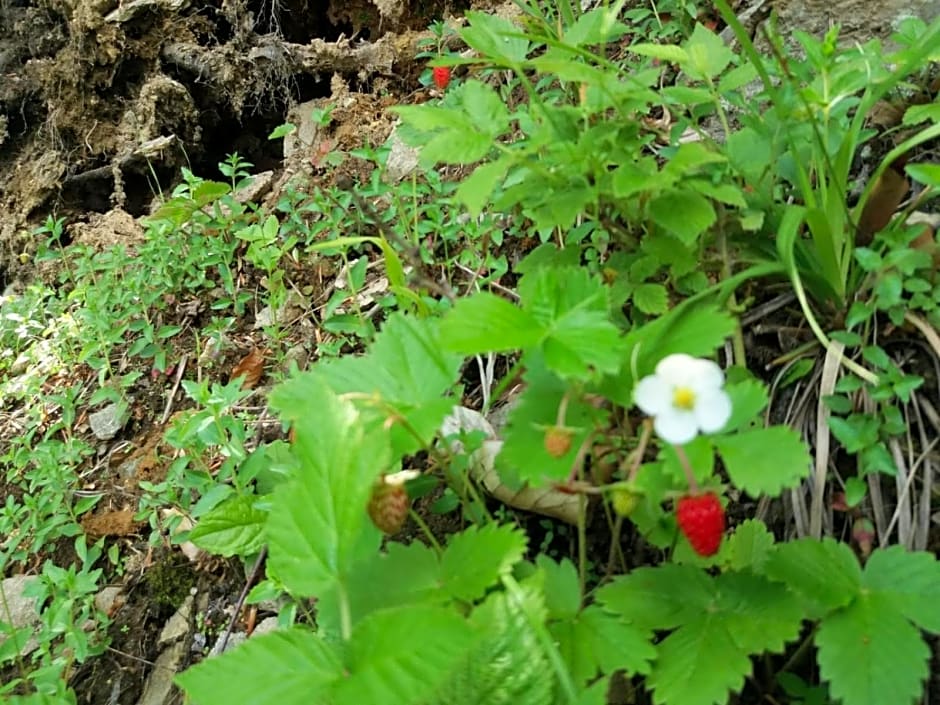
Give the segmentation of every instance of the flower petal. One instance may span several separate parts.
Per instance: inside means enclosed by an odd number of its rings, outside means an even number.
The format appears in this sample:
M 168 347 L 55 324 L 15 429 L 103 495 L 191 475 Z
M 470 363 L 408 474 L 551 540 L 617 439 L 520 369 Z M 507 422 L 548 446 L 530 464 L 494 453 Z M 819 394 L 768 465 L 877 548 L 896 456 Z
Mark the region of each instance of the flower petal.
M 634 400 L 637 406 L 646 414 L 654 416 L 669 410 L 671 406 L 671 388 L 664 380 L 657 375 L 651 375 L 641 379 L 634 389 Z
M 697 392 L 702 393 L 712 390 L 721 389 L 724 383 L 724 374 L 720 366 L 713 361 L 705 359 L 695 359 L 694 363 L 695 371 L 695 379 L 693 385 Z
M 693 412 L 672 408 L 655 416 L 654 427 L 657 434 L 662 440 L 675 445 L 681 445 L 694 439 L 698 432 L 698 426 Z
M 674 386 L 692 386 L 697 375 L 696 365 L 697 359 L 683 353 L 678 353 L 665 356 L 656 366 L 656 375 Z
M 698 426 L 704 433 L 713 433 L 722 429 L 727 423 L 731 415 L 732 407 L 729 395 L 722 390 L 718 389 L 709 391 L 697 397 L 695 408 L 693 412 Z

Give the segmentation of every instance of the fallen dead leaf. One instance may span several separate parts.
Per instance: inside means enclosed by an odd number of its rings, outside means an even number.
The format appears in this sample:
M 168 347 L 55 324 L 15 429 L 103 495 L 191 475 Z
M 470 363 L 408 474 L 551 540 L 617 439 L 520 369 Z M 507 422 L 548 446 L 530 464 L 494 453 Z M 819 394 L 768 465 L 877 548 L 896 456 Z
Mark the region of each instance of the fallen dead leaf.
M 866 202 L 859 219 L 856 244 L 864 246 L 870 244 L 875 234 L 887 226 L 909 189 L 909 184 L 906 178 L 893 168 L 887 168 L 878 179 Z
M 231 381 L 242 376 L 242 389 L 252 389 L 257 385 L 263 374 L 263 370 L 265 359 L 265 350 L 256 347 L 251 350 L 233 369 L 230 376 Z

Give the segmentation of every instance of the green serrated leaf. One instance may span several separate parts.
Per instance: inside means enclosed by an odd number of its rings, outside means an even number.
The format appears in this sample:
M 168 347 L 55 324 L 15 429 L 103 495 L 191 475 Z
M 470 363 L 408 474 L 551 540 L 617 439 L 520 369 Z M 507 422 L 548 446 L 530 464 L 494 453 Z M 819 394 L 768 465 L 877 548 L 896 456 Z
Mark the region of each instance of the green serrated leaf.
M 751 655 L 763 652 L 781 652 L 788 642 L 799 635 L 802 617 L 797 600 L 781 585 L 774 584 L 759 576 L 745 573 L 725 573 L 710 582 L 708 599 L 697 612 L 659 645 L 657 658 L 648 681 L 654 691 L 654 700 L 658 703 L 682 703 L 686 705 L 720 705 L 727 702 L 728 693 L 738 691 L 751 671 Z
M 326 591 L 344 578 L 359 559 L 376 554 L 381 541 L 380 533 L 369 520 L 365 511 L 375 479 L 389 467 L 390 452 L 388 435 L 380 425 L 367 433 L 352 402 L 341 400 L 316 373 L 304 373 L 273 389 L 269 400 L 272 407 L 293 424 L 295 435 L 294 451 L 301 467 L 299 474 L 275 490 L 267 526 L 269 546 L 269 565 L 289 590 L 299 596 L 314 596 Z
M 462 360 L 460 356 L 443 349 L 437 322 L 396 313 L 390 316 L 366 354 L 359 357 L 347 356 L 322 362 L 314 368 L 337 394 L 358 394 L 366 397 L 357 401 L 364 420 L 381 427 L 385 425 L 393 410 L 405 420 L 404 424 L 393 424 L 389 430 L 394 452 L 402 454 L 416 451 L 433 437 L 454 402 L 443 396 L 456 381 Z
M 354 565 L 344 587 L 351 624 L 355 625 L 369 614 L 381 609 L 411 605 L 430 605 L 444 603 L 449 596 L 440 589 L 441 579 L 440 563 L 436 554 L 421 542 L 415 542 L 407 545 L 389 542 L 384 553 Z M 344 598 L 335 590 L 318 596 L 318 628 L 328 633 L 339 635 L 342 629 L 340 600 Z
M 524 556 L 527 543 L 526 535 L 511 525 L 498 525 L 494 523 L 480 528 L 474 526 L 452 536 L 441 558 L 441 577 L 444 589 L 456 599 L 472 602 L 482 597 L 486 590 Z
M 511 596 L 504 592 L 495 592 L 472 613 L 471 622 L 478 633 L 485 635 L 475 648 L 468 653 L 444 684 L 430 705 L 552 705 L 555 684 L 548 661 L 526 614 L 544 616 L 540 593 L 532 586 L 522 586 Z
M 668 309 L 668 293 L 666 287 L 660 284 L 649 283 L 639 285 L 633 290 L 632 298 L 633 302 L 639 310 L 646 314 L 664 314 Z
M 649 204 L 650 217 L 655 223 L 674 235 L 684 244 L 688 245 L 695 242 L 697 238 L 716 222 L 717 216 L 709 200 L 700 194 L 689 190 L 667 192 L 651 200 Z
M 366 617 L 354 628 L 345 653 L 345 677 L 334 685 L 331 702 L 335 705 L 362 705 L 366 703 L 381 703 L 385 705 L 413 705 L 427 700 L 437 691 L 460 660 L 475 644 L 479 637 L 465 620 L 450 610 L 438 607 L 409 606 L 378 611 Z
M 940 564 L 934 555 L 924 552 L 909 552 L 899 545 L 873 552 L 866 565 L 862 580 L 863 587 L 877 592 L 890 602 L 896 610 L 925 630 L 940 634 Z
M 201 517 L 189 535 L 189 540 L 199 547 L 210 553 L 227 557 L 238 555 L 248 555 L 259 551 L 265 542 L 264 525 L 268 515 L 266 511 L 256 508 L 257 498 L 250 495 L 231 497 L 215 507 Z
M 701 24 L 697 23 L 690 38 L 685 45 L 685 49 L 688 54 L 688 61 L 682 66 L 691 77 L 702 80 L 708 78 L 713 78 L 725 70 L 735 56 L 724 41 L 714 33 Z
M 568 619 L 574 617 L 581 608 L 581 593 L 577 571 L 572 561 L 566 558 L 556 562 L 544 554 L 539 554 L 536 560 L 537 567 L 544 572 L 544 586 L 545 604 L 549 617 L 553 619 Z
M 723 551 L 730 567 L 736 570 L 749 570 L 760 574 L 771 553 L 774 545 L 774 538 L 763 522 L 755 519 L 750 519 L 738 525 L 723 547 Z
M 517 65 L 525 59 L 529 49 L 529 40 L 519 36 L 520 30 L 509 20 L 492 14 L 480 12 L 469 12 L 465 13 L 470 25 L 459 31 L 461 38 L 471 47 L 487 58 L 488 62 L 512 66 Z
M 732 414 L 724 429 L 725 433 L 746 428 L 760 420 L 758 415 L 767 405 L 769 398 L 765 386 L 753 379 L 747 379 L 740 382 L 730 383 L 725 386 L 725 390 L 728 394 L 732 403 Z
M 572 676 L 580 686 L 603 673 L 611 673 L 623 669 L 629 674 L 649 674 L 650 663 L 656 656 L 656 649 L 650 644 L 651 634 L 630 624 L 622 617 L 612 614 L 593 604 L 576 616 L 550 625 L 550 631 L 558 642 L 560 652 Z
M 804 539 L 777 545 L 767 562 L 765 572 L 768 576 L 783 583 L 808 603 L 819 606 L 823 610 L 832 610 L 849 604 L 861 590 L 861 569 L 855 556 L 847 545 L 826 537 L 822 540 Z
M 695 618 L 709 602 L 712 596 L 711 580 L 698 568 L 686 565 L 664 564 L 656 568 L 640 568 L 597 590 L 597 602 L 641 628 L 653 630 L 675 628 Z
M 831 695 L 848 705 L 882 705 L 886 703 L 909 705 L 917 700 L 928 672 L 929 650 L 918 631 L 895 608 L 891 601 L 883 595 L 863 593 L 849 606 L 824 619 L 818 627 L 814 640 L 818 650 L 817 660 L 822 678 L 829 682 Z
M 304 628 L 295 628 L 254 637 L 243 645 L 218 657 L 205 660 L 176 677 L 176 681 L 190 696 L 194 704 L 228 702 L 246 705 L 264 705 L 271 703 L 290 705 L 305 705 L 322 700 L 331 682 L 342 676 L 342 665 L 333 647 L 315 634 Z
M 768 428 L 749 429 L 733 435 L 714 438 L 714 444 L 734 485 L 755 497 L 762 494 L 778 496 L 782 489 L 794 486 L 808 475 L 811 467 L 811 458 L 805 444 L 794 430 L 780 425 Z
M 507 157 L 478 166 L 472 174 L 462 181 L 456 192 L 456 198 L 467 207 L 470 217 L 477 218 L 487 204 L 494 189 L 505 176 L 511 164 Z
M 629 51 L 642 56 L 648 56 L 672 63 L 684 64 L 688 59 L 688 55 L 686 51 L 678 46 L 661 44 L 645 43 L 637 43 L 629 45 Z
M 538 343 L 545 330 L 531 315 L 502 298 L 488 292 L 480 292 L 470 297 L 458 300 L 453 309 L 444 319 L 441 329 L 441 343 L 449 349 L 469 355 L 487 352 L 509 352 L 530 347 Z

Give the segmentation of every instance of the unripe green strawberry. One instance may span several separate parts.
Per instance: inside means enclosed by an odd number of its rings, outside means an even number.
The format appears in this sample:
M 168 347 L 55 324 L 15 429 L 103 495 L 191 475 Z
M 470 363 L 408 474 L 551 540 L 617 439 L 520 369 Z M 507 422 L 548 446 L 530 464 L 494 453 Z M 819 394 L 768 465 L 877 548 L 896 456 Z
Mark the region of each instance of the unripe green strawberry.
M 375 526 L 385 533 L 390 535 L 399 533 L 407 518 L 410 505 L 410 501 L 403 482 L 390 480 L 390 476 L 383 476 L 375 483 L 367 508 L 368 513 Z
M 625 517 L 629 517 L 639 504 L 642 498 L 642 494 L 634 490 L 621 487 L 614 490 L 611 494 L 611 500 L 614 511 L 620 516 Z
M 679 499 L 676 510 L 678 525 L 697 554 L 708 557 L 715 554 L 720 546 L 725 528 L 725 519 L 724 510 L 717 495 L 713 491 L 705 494 L 692 496 L 686 496 Z
M 544 446 L 549 455 L 555 458 L 560 458 L 567 454 L 571 448 L 573 434 L 571 430 L 558 426 L 553 426 L 546 429 L 544 439 Z

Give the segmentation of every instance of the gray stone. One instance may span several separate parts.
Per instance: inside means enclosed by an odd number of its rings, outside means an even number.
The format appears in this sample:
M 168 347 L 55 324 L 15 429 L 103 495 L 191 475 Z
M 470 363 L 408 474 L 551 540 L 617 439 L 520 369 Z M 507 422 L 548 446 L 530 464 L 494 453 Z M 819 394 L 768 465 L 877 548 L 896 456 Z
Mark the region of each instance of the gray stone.
M 173 685 L 173 680 L 179 669 L 187 649 L 183 642 L 177 642 L 165 649 L 157 658 L 145 684 L 143 692 L 136 705 L 168 705 L 169 703 L 180 702 L 177 688 Z
M 37 583 L 40 579 L 35 576 L 24 576 L 20 575 L 4 579 L 0 585 L 6 607 L 0 615 L 0 621 L 6 622 L 7 616 L 5 610 L 9 610 L 10 624 L 13 628 L 36 627 L 40 621 L 40 616 L 37 610 L 35 599 L 25 594 L 29 588 Z M 20 650 L 20 655 L 25 655 L 36 649 L 38 642 L 34 636 L 30 636 Z M 8 636 L 0 630 L 0 644 L 3 644 Z
M 396 127 L 389 138 L 390 151 L 383 176 L 384 180 L 389 183 L 396 183 L 411 175 L 417 169 L 419 162 L 420 150 L 403 142 Z
M 165 624 L 160 634 L 157 645 L 161 646 L 181 640 L 189 631 L 192 620 L 192 613 L 194 601 L 192 593 L 184 601 L 178 609 Z
M 99 611 L 110 615 L 114 609 L 122 604 L 124 600 L 121 587 L 115 586 L 109 586 L 100 590 L 95 596 L 94 600 L 95 606 Z
M 108 405 L 98 411 L 91 413 L 88 418 L 91 429 L 96 438 L 100 440 L 110 440 L 120 431 L 129 418 L 129 407 L 127 403 L 117 402 Z

